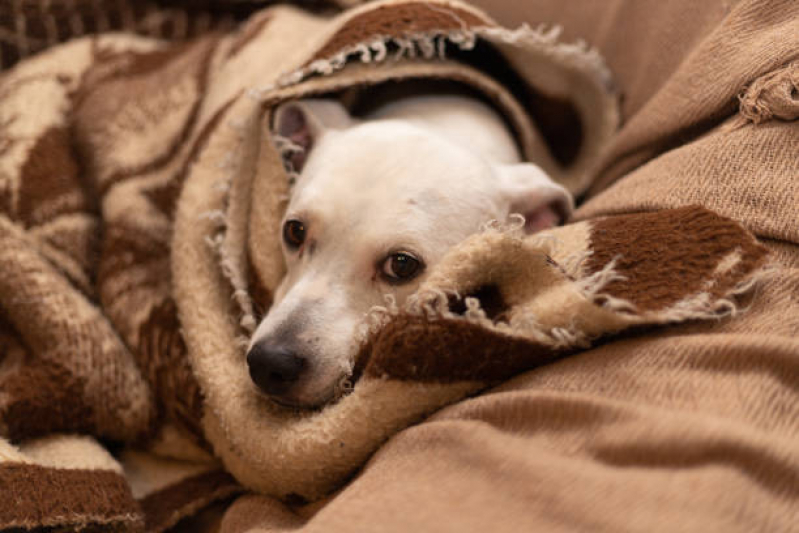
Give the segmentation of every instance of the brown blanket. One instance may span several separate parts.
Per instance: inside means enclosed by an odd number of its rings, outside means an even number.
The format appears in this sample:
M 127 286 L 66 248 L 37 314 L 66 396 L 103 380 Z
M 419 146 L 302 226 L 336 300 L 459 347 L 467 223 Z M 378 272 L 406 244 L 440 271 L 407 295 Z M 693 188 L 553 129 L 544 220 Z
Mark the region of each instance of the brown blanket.
M 528 157 L 543 157 L 551 172 L 579 193 L 594 175 L 609 176 L 615 141 L 605 148 L 614 114 L 605 110 L 607 79 L 595 57 L 580 47 L 558 47 L 551 34 L 539 33 L 520 62 L 518 36 L 493 30 L 480 13 L 441 5 L 434 12 L 458 9 L 454 30 L 439 18 L 424 32 L 441 31 L 458 48 L 468 48 L 471 30 L 506 56 L 525 80 L 542 94 L 570 101 L 584 127 L 580 149 L 569 158 L 545 147 L 530 120 L 531 106 L 482 60 L 439 61 L 425 40 L 395 33 L 393 45 L 422 55 L 423 61 L 338 70 L 342 45 L 362 59 L 383 53 L 367 30 L 370 10 L 330 23 L 282 11 L 264 13 L 231 38 L 207 38 L 176 49 L 125 37 L 75 44 L 19 69 L 5 83 L 6 110 L 29 110 L 31 101 L 43 102 L 39 114 L 5 114 L 4 203 L 0 428 L 13 442 L 0 448 L 0 476 L 15 498 L 0 509 L 5 526 L 104 525 L 161 530 L 213 500 L 241 490 L 210 457 L 211 450 L 243 484 L 283 498 L 292 493 L 314 498 L 341 484 L 387 436 L 438 406 L 567 354 L 566 360 L 524 375 L 489 393 L 450 408 L 389 440 L 341 494 L 313 506 L 290 508 L 264 497 L 244 496 L 226 513 L 223 528 L 409 529 L 517 529 L 547 527 L 667 528 L 681 518 L 690 527 L 782 528 L 789 523 L 796 458 L 789 452 L 796 411 L 786 393 L 797 376 L 790 341 L 757 340 L 757 328 L 795 328 L 791 314 L 769 319 L 769 304 L 782 298 L 790 307 L 791 246 L 773 246 L 770 268 L 756 277 L 764 252 L 738 224 L 697 207 L 601 219 L 602 210 L 623 213 L 704 203 L 763 235 L 739 204 L 758 214 L 785 242 L 796 229 L 776 202 L 796 201 L 796 185 L 783 177 L 796 170 L 795 158 L 780 157 L 791 138 L 779 129 L 768 153 L 772 179 L 756 197 L 773 206 L 769 212 L 740 199 L 759 167 L 747 151 L 753 128 L 796 118 L 794 66 L 765 70 L 742 98 L 741 113 L 695 142 L 709 144 L 671 159 L 669 176 L 687 181 L 678 196 L 662 176 L 611 196 L 636 173 L 584 206 L 583 221 L 555 231 L 552 238 L 521 239 L 506 231 L 487 231 L 454 250 L 410 307 L 377 316 L 353 393 L 311 419 L 273 411 L 243 387 L 237 341 L 253 326 L 281 272 L 268 236 L 279 210 L 248 215 L 249 196 L 280 201 L 279 155 L 258 145 L 272 105 L 287 98 L 407 77 L 446 76 L 470 84 L 494 100 L 514 126 Z M 319 39 L 281 67 L 285 48 L 263 55 L 270 30 L 303 27 L 322 31 Z M 730 202 L 717 195 L 703 196 L 702 167 L 716 161 L 732 176 Z M 760 494 L 746 482 L 721 500 L 714 486 L 751 471 L 758 485 L 778 496 L 751 508 L 734 504 Z M 60 431 L 85 433 L 150 450 L 111 455 L 91 439 L 52 435 Z M 698 323 L 658 334 L 640 327 L 728 315 L 710 331 Z M 588 353 L 580 349 L 634 325 L 626 339 Z M 706 498 L 680 499 L 686 482 Z M 760 281 L 742 309 L 735 296 Z M 301 61 L 321 48 L 332 62 Z M 566 143 L 543 114 L 542 131 Z M 724 501 L 736 508 L 736 522 L 725 522 Z M 667 504 L 665 522 L 647 502 Z M 747 346 L 767 350 L 762 358 L 746 357 Z M 657 192 L 645 203 L 633 204 L 646 190 Z M 456 509 L 460 498 L 472 499 L 467 512 Z M 700 403 L 705 393 L 720 398 Z

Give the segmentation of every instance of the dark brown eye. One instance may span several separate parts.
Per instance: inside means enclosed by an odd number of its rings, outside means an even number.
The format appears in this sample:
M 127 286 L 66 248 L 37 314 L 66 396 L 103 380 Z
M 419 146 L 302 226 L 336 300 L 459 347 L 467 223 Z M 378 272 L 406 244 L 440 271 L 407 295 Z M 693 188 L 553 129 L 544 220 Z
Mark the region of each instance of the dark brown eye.
M 408 252 L 397 252 L 391 254 L 384 260 L 381 268 L 383 276 L 391 283 L 401 283 L 409 281 L 417 276 L 423 269 L 423 263 Z
M 303 223 L 297 220 L 289 220 L 285 222 L 283 229 L 283 238 L 287 246 L 292 249 L 298 249 L 304 242 L 306 235 L 306 229 Z

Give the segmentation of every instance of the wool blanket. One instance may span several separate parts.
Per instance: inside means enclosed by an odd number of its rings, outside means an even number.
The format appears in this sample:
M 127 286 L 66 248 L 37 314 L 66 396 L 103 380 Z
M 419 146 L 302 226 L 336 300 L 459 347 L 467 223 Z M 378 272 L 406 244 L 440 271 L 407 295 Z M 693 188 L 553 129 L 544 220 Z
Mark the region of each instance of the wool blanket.
M 585 192 L 617 126 L 616 93 L 599 55 L 583 46 L 560 43 L 554 30 L 505 30 L 475 8 L 455 2 L 399 2 L 376 2 L 330 19 L 286 7 L 266 9 L 232 34 L 211 34 L 178 47 L 131 36 L 104 36 L 70 43 L 17 66 L 0 80 L 0 170 L 0 273 L 0 428 L 3 437 L 0 476 L 9 495 L 0 508 L 2 527 L 106 527 L 124 530 L 164 530 L 213 501 L 247 490 L 295 503 L 320 499 L 343 486 L 388 438 L 434 411 L 523 372 L 575 354 L 624 332 L 629 335 L 680 322 L 738 316 L 742 297 L 768 275 L 766 250 L 742 224 L 698 206 L 598 217 L 525 238 L 512 223 L 491 226 L 452 251 L 406 306 L 375 309 L 366 319 L 351 392 L 321 412 L 298 413 L 269 404 L 253 391 L 243 358 L 244 341 L 264 312 L 283 273 L 277 230 L 288 184 L 279 147 L 270 136 L 270 109 L 282 102 L 307 95 L 332 94 L 350 102 L 368 97 L 370 87 L 399 80 L 442 78 L 462 83 L 485 95 L 508 120 L 524 154 L 577 194 Z M 267 512 L 272 503 L 243 499 Z

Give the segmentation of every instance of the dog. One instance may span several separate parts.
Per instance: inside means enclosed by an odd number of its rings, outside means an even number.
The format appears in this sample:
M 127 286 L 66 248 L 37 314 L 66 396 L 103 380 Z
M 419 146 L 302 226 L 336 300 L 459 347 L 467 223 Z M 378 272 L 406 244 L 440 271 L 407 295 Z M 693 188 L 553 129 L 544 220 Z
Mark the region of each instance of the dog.
M 274 111 L 273 132 L 297 149 L 287 158 L 296 175 L 281 228 L 287 273 L 275 293 L 272 306 L 255 330 L 248 348 L 247 362 L 253 382 L 272 401 L 288 408 L 319 409 L 341 395 L 343 382 L 351 375 L 359 345 L 358 326 L 371 307 L 385 303 L 384 295 L 391 294 L 399 305 L 414 292 L 447 250 L 478 231 L 488 220 L 505 220 L 515 212 L 525 217 L 525 231 L 534 232 L 562 223 L 574 209 L 572 196 L 534 164 L 522 162 L 514 138 L 500 115 L 488 104 L 464 94 L 412 95 L 382 104 L 365 116 L 355 118 L 335 99 L 306 99 L 283 104 Z

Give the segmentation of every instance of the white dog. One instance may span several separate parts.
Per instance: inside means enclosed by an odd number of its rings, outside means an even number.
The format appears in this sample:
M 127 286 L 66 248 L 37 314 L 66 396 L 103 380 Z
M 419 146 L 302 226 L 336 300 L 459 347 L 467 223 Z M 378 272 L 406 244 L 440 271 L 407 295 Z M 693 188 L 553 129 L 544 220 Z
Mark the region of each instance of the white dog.
M 474 98 L 459 95 L 411 96 L 390 102 L 362 119 L 355 119 L 335 100 L 303 100 L 282 105 L 275 113 L 274 131 L 303 149 L 290 159 L 298 174 L 285 215 L 282 232 L 287 273 L 274 296 L 274 304 L 253 335 L 246 360 L 254 383 L 276 403 L 306 409 L 323 406 L 338 396 L 343 381 L 351 374 L 358 346 L 357 327 L 369 309 L 384 302 L 384 294 L 391 293 L 401 305 L 449 249 L 477 231 L 488 220 L 506 220 L 512 212 L 525 216 L 526 230 L 532 232 L 558 224 L 571 214 L 572 197 L 535 165 L 521 162 L 517 146 L 502 119 L 493 109 Z

